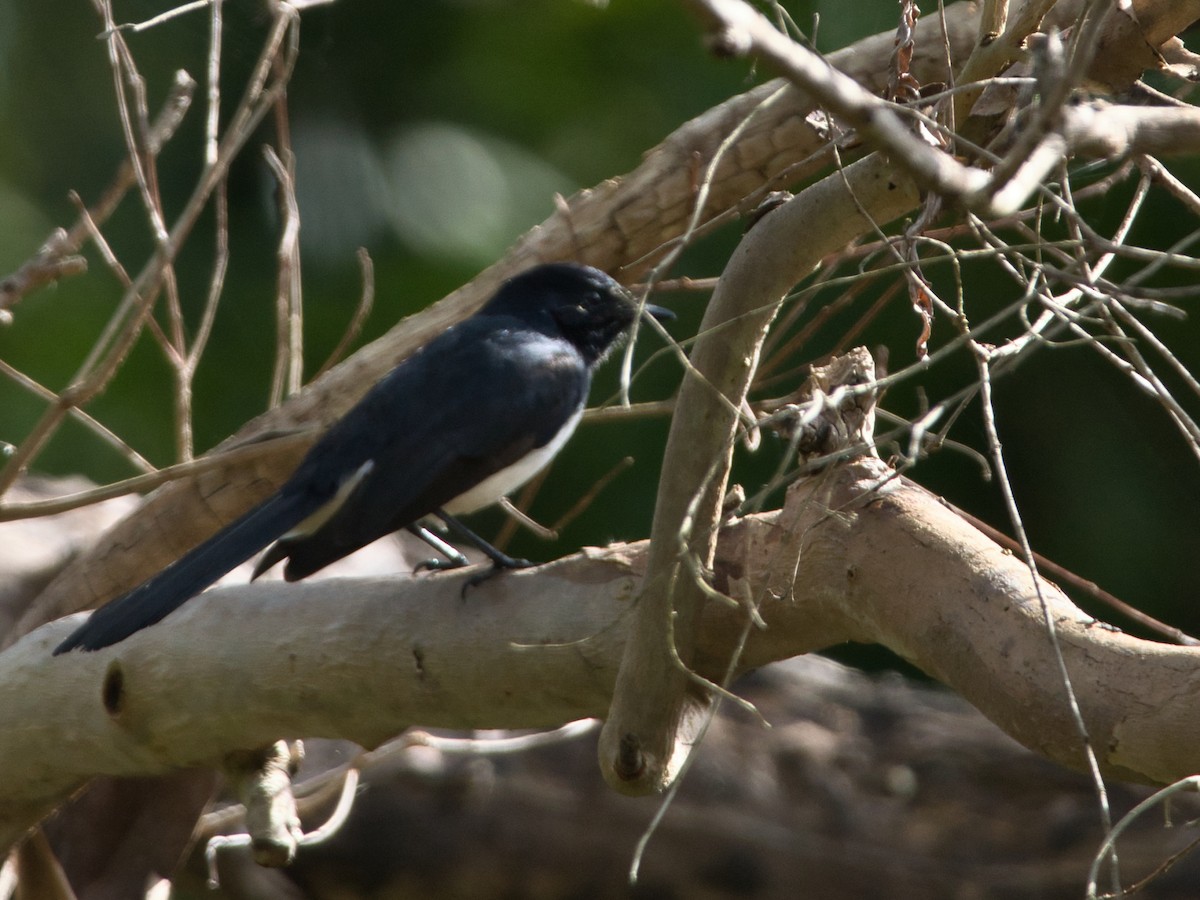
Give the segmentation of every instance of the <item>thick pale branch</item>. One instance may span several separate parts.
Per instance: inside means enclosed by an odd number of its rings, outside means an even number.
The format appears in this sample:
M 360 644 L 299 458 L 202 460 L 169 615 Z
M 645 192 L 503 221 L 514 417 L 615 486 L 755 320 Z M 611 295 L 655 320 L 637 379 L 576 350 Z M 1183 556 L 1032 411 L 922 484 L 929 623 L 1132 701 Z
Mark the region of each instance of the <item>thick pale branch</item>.
M 1166 27 L 1185 28 L 1200 14 L 1200 7 L 1193 2 L 1178 5 L 1171 15 L 1161 10 L 1175 5 L 1161 0 L 1143 0 L 1146 23 L 1135 22 L 1125 10 L 1113 9 L 1114 15 L 1098 21 L 1076 77 L 1053 82 L 1054 99 L 1045 97 L 1030 126 L 990 175 L 961 161 L 935 144 L 923 139 L 898 110 L 824 62 L 816 53 L 791 40 L 744 0 L 688 0 L 688 4 L 706 21 L 721 52 L 758 57 L 800 87 L 813 93 L 825 106 L 849 123 L 875 147 L 889 153 L 894 162 L 926 190 L 934 191 L 986 217 L 1011 215 L 1022 207 L 1041 180 L 1037 173 L 1021 179 L 1028 187 L 1019 191 L 1008 181 L 1032 156 L 1042 176 L 1067 155 L 1067 148 L 1052 128 L 1072 91 L 1082 87 L 1083 74 L 1100 75 L 1091 63 L 1112 55 L 1129 61 L 1122 75 L 1106 73 L 1117 80 L 1116 87 L 1125 88 L 1146 69 L 1158 66 L 1162 60 L 1150 39 L 1162 43 L 1176 34 Z M 1031 17 L 1021 16 L 1013 28 L 1033 28 L 1039 5 L 1032 2 L 1026 5 Z M 1025 35 L 1009 34 L 1012 53 Z
M 850 124 L 870 141 L 873 147 L 891 153 L 899 165 L 926 189 L 957 198 L 982 196 L 990 181 L 984 171 L 964 165 L 920 137 L 893 106 L 827 64 L 817 53 L 802 46 L 777 29 L 767 18 L 742 0 L 689 0 L 688 4 L 709 25 L 720 52 L 758 58 L 799 86 L 813 93 L 823 105 Z
M 462 599 L 460 573 L 410 579 L 338 580 L 293 585 L 258 584 L 209 592 L 163 622 L 104 652 L 51 657 L 48 650 L 76 624 L 67 620 L 44 627 L 0 655 L 0 816 L 0 844 L 9 844 L 89 776 L 149 774 L 184 766 L 217 764 L 230 750 L 263 746 L 285 735 L 344 737 L 370 747 L 412 724 L 453 728 L 546 727 L 605 713 L 632 620 L 630 608 L 646 554 L 645 543 L 582 553 L 553 564 L 491 580 Z M 744 583 L 767 599 L 761 611 L 769 627 L 752 635 L 740 665 L 743 670 L 844 641 L 876 641 L 892 648 L 959 692 L 1022 743 L 1069 766 L 1081 760 L 1029 573 L 1022 562 L 983 536 L 926 491 L 898 479 L 878 460 L 862 459 L 793 488 L 784 510 L 738 521 L 724 529 L 715 564 L 719 588 Z M 1076 609 L 1054 585 L 1043 582 L 1085 717 L 1104 770 L 1119 778 L 1164 782 L 1197 771 L 1200 745 L 1200 650 L 1141 641 L 1103 627 Z M 744 614 L 714 602 L 702 609 L 695 662 L 698 673 L 719 678 L 728 662 Z
M 1136 153 L 1162 156 L 1200 153 L 1200 109 L 1191 106 L 1149 107 L 1114 105 L 1096 103 L 1073 107 L 1065 111 L 1063 131 L 1069 154 L 1089 157 L 1116 158 Z
M 1160 155 L 1195 154 L 1200 147 L 1200 109 L 1181 106 L 1153 107 L 1118 105 L 1096 102 L 1063 108 L 1059 130 L 1043 138 L 1033 153 L 1023 159 L 1009 182 L 995 196 L 995 206 L 1016 210 L 1045 183 L 1067 158 L 1078 156 L 1113 160 L 1135 154 Z
M 677 731 L 685 708 L 686 671 L 692 657 L 695 612 L 704 598 L 703 588 L 690 574 L 683 558 L 690 556 L 704 569 L 711 566 L 738 416 L 756 368 L 762 342 L 786 293 L 826 256 L 839 251 L 858 236 L 915 208 L 920 200 L 915 184 L 877 153 L 822 180 L 766 216 L 751 229 L 732 256 L 707 309 L 677 401 L 664 459 L 652 531 L 646 586 L 639 601 L 638 624 L 629 641 L 614 702 L 601 737 L 601 768 L 610 783 L 629 794 L 656 791 L 672 780 L 690 739 Z
M 854 512 L 842 521 L 845 543 L 826 559 L 840 567 L 823 586 L 857 632 L 848 639 L 883 643 L 962 695 L 1002 728 L 1035 752 L 1068 765 L 1083 767 L 1083 755 L 1046 634 L 1039 600 L 1026 565 L 964 522 L 936 498 L 911 484 L 896 484 L 875 494 L 867 493 L 869 462 L 863 461 L 857 486 L 842 476 L 832 481 L 819 506 Z M 1041 589 L 1054 616 L 1067 667 L 1104 773 L 1124 780 L 1169 782 L 1198 770 L 1200 721 L 1195 712 L 1200 688 L 1200 656 L 1197 649 L 1140 640 L 1121 633 L 1078 610 L 1055 584 L 1043 580 Z

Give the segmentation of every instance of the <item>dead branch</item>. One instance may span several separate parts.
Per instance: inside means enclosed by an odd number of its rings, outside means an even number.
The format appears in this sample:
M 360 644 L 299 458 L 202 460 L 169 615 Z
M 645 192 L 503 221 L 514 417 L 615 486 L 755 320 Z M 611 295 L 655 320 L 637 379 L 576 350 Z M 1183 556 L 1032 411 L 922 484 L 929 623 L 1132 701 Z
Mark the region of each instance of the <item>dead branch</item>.
M 371 748 L 414 723 L 454 729 L 548 727 L 606 712 L 633 617 L 631 599 L 646 562 L 646 542 L 585 551 L 549 565 L 495 579 L 461 601 L 461 574 L 395 579 L 348 579 L 290 585 L 260 584 L 209 591 L 157 626 L 105 651 L 52 658 L 48 650 L 76 624 L 73 619 L 43 627 L 0 655 L 0 764 L 9 775 L 0 785 L 0 838 L 9 844 L 79 785 L 96 774 L 135 775 L 219 762 L 230 750 L 271 744 L 283 733 L 342 737 Z M 768 627 L 751 635 L 741 660 L 742 670 L 847 641 L 883 643 L 957 691 L 1019 741 L 1048 758 L 1077 767 L 1083 757 L 1068 720 L 1031 577 L 1023 562 L 990 541 L 921 488 L 895 478 L 879 460 L 865 458 L 816 477 L 793 489 L 783 510 L 737 521 L 723 528 L 714 568 L 717 588 L 733 594 L 738 581 L 766 598 L 760 611 Z M 1126 636 L 1081 614 L 1052 583 L 1043 582 L 1083 711 L 1105 774 L 1128 780 L 1166 782 L 1197 770 L 1197 649 L 1157 644 Z M 704 677 L 721 679 L 746 612 L 711 601 L 700 610 L 694 665 Z
M 887 222 L 915 207 L 920 200 L 914 182 L 897 175 L 878 153 L 826 179 L 765 216 L 745 237 L 730 261 L 706 311 L 676 403 L 656 505 L 646 583 L 639 600 L 638 624 L 628 645 L 617 692 L 601 738 L 601 766 L 611 784 L 631 794 L 655 791 L 671 781 L 691 740 L 678 732 L 692 654 L 695 613 L 704 597 L 703 585 L 688 575 L 687 557 L 693 558 L 701 571 L 711 566 L 740 413 L 755 372 L 763 340 L 787 291 L 829 254 L 834 253 L 878 222 Z

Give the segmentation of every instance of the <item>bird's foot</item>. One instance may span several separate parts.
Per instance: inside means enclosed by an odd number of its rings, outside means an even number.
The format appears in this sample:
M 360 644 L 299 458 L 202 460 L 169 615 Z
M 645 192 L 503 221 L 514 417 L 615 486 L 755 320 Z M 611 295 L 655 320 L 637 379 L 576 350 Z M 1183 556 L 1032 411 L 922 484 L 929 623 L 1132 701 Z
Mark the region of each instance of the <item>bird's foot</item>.
M 502 560 L 493 559 L 492 564 L 467 578 L 462 587 L 461 596 L 465 598 L 468 590 L 481 584 L 501 572 L 506 570 L 527 568 L 537 565 L 527 559 L 504 556 Z
M 464 558 L 452 559 L 430 558 L 422 561 L 414 567 L 413 572 L 429 571 L 434 572 L 451 570 L 461 568 L 471 564 Z

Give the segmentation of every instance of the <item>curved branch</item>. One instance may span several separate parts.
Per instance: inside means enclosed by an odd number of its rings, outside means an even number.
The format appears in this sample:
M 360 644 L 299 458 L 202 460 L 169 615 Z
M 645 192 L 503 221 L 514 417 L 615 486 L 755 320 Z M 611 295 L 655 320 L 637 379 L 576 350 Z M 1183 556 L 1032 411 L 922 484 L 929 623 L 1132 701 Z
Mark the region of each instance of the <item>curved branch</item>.
M 548 565 L 491 580 L 461 600 L 459 572 L 419 578 L 332 580 L 291 585 L 261 584 L 209 591 L 157 626 L 105 651 L 51 658 L 48 651 L 77 622 L 59 621 L 30 634 L 0 656 L 0 771 L 0 846 L 9 844 L 90 776 L 147 774 L 219 762 L 229 751 L 272 743 L 282 734 L 340 737 L 371 747 L 412 724 L 450 728 L 547 727 L 606 712 L 632 621 L 630 613 L 648 547 L 645 542 L 580 553 Z M 769 598 L 760 611 L 768 627 L 753 634 L 740 661 L 743 670 L 849 640 L 883 643 L 959 692 L 1016 739 L 1050 759 L 1076 766 L 1081 759 L 1029 573 L 1024 564 L 969 525 L 928 492 L 899 478 L 879 460 L 863 458 L 793 487 L 783 510 L 737 521 L 722 530 L 715 567 L 718 588 L 731 592 L 738 581 Z M 1102 769 L 1122 779 L 1165 782 L 1198 770 L 1200 649 L 1150 643 L 1114 631 L 1079 612 L 1054 584 L 1043 584 Z M 700 675 L 721 677 L 745 613 L 711 602 L 701 610 L 694 663 Z
M 601 736 L 601 768 L 610 784 L 629 794 L 656 792 L 672 781 L 694 736 L 679 728 L 680 723 L 700 724 L 686 715 L 687 667 L 693 656 L 695 614 L 705 595 L 702 585 L 688 575 L 684 557 L 692 557 L 703 570 L 712 565 L 738 419 L 758 363 L 762 342 L 788 290 L 821 262 L 878 224 L 890 222 L 920 204 L 916 186 L 879 154 L 873 154 L 815 184 L 767 215 L 748 232 L 733 254 L 707 308 L 676 403 L 664 458 L 654 517 L 646 583 L 639 600 L 638 622 L 627 647 L 615 697 Z

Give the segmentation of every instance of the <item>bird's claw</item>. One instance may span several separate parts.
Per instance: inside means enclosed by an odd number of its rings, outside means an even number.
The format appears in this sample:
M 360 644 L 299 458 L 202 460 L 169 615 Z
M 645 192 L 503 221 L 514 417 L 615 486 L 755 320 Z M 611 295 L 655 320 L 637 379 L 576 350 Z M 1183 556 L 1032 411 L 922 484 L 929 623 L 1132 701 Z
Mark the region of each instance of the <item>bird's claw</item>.
M 413 572 L 429 571 L 433 572 L 444 571 L 460 568 L 470 563 L 461 560 L 430 558 L 422 561 L 414 567 Z
M 536 564 L 526 559 L 506 557 L 503 562 L 493 561 L 493 564 L 473 574 L 466 579 L 461 590 L 461 596 L 465 598 L 466 594 L 469 589 L 477 586 L 488 580 L 497 574 L 506 570 L 528 568 Z
M 463 584 L 461 594 L 464 598 L 468 590 L 481 584 L 500 572 L 512 569 L 521 569 L 531 567 L 535 565 L 532 561 L 522 558 L 506 557 L 502 560 L 493 560 L 492 564 L 482 568 L 468 577 Z M 471 564 L 467 562 L 451 559 L 430 558 L 419 563 L 413 568 L 414 573 L 424 571 L 437 572 L 458 569 Z

